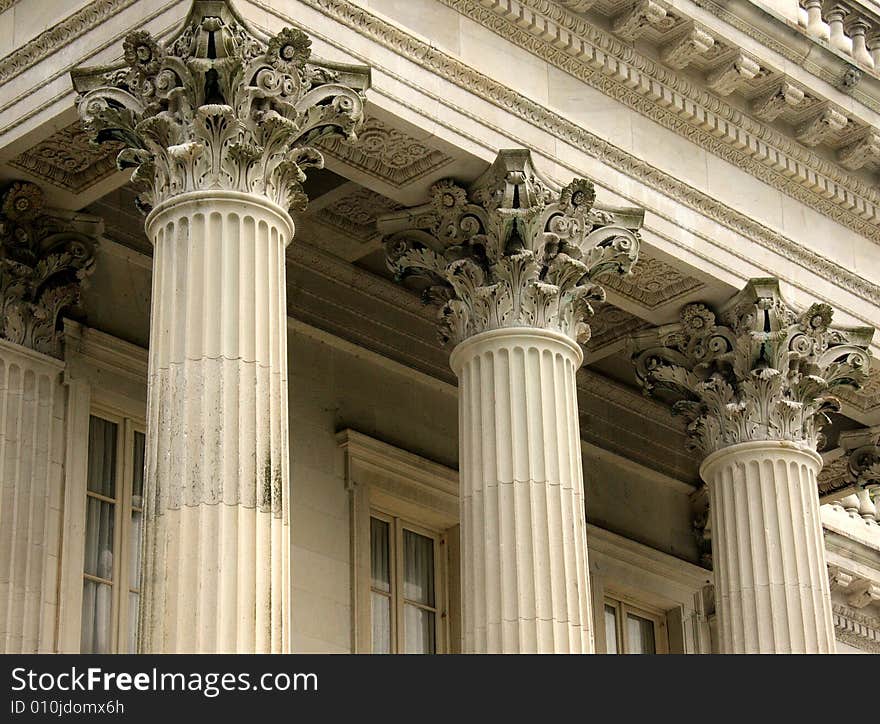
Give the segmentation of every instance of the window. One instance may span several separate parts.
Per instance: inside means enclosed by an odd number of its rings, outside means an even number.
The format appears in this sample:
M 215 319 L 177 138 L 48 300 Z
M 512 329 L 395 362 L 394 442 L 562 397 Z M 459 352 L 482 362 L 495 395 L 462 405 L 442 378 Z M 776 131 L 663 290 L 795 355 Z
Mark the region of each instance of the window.
M 441 588 L 437 574 L 441 569 L 439 550 L 442 544 L 439 534 L 416 527 L 397 518 L 372 510 L 370 521 L 372 653 L 412 653 L 429 654 L 438 652 L 440 618 L 438 614 L 437 595 Z
M 667 653 L 665 629 L 665 615 L 653 613 L 620 600 L 606 598 L 604 605 L 604 620 L 606 653 L 644 654 Z
M 352 430 L 344 430 L 336 435 L 346 459 L 346 485 L 350 493 L 351 539 L 352 649 L 355 653 L 454 653 L 460 651 L 459 571 L 458 478 L 456 471 Z
M 137 651 L 137 625 L 140 584 L 145 436 L 142 428 L 129 419 L 92 414 L 89 419 L 87 484 L 86 489 L 86 522 L 80 651 L 84 653 L 133 653 Z

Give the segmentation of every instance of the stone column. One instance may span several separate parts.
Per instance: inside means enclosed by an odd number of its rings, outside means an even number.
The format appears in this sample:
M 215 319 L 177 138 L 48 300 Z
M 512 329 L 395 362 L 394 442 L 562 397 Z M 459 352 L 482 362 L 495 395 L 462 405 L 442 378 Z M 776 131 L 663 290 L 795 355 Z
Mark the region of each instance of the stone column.
M 596 208 L 592 183 L 577 179 L 559 192 L 537 176 L 527 151 L 502 151 L 490 170 L 467 190 L 448 180 L 434 186 L 430 204 L 384 217 L 379 228 L 386 234 L 389 263 L 403 281 L 423 291 L 427 299 L 440 304 L 441 340 L 454 346 L 449 363 L 459 379 L 459 448 L 460 470 L 463 652 L 581 653 L 593 651 L 581 451 L 575 375 L 583 357 L 579 343 L 589 339 L 590 302 L 605 298 L 602 289 L 590 280 L 601 273 L 627 273 L 637 259 L 640 211 Z
M 818 499 L 817 477 L 823 461 L 816 451 L 822 425 L 839 406 L 832 394 L 837 389 L 859 386 L 870 364 L 866 350 L 873 330 L 831 328 L 832 310 L 825 304 L 814 304 L 804 312 L 796 312 L 782 299 L 776 279 L 756 279 L 724 307 L 717 322 L 715 313 L 699 303 L 684 307 L 679 325 L 637 337 L 636 373 L 646 389 L 675 402 L 673 410 L 685 418 L 694 449 L 706 456 L 700 470 L 709 490 L 717 606 L 721 649 L 728 653 L 833 653 L 835 648 L 830 599 Z
M 32 183 L 16 182 L 7 186 L 0 195 L 0 304 L 3 313 L 0 334 L 0 653 L 40 653 L 56 651 L 56 619 L 62 532 L 65 391 L 62 384 L 61 335 L 56 328 L 61 312 L 78 304 L 82 280 L 93 270 L 94 239 L 101 227 L 89 217 L 44 209 L 41 190 Z
M 133 180 L 145 189 L 139 198 L 154 251 L 149 372 L 144 561 L 139 642 L 143 652 L 287 652 L 290 646 L 288 489 L 289 479 L 285 249 L 295 233 L 288 209 L 304 205 L 305 168 L 322 166 L 323 158 L 309 143 L 328 134 L 353 137 L 362 115 L 366 71 L 320 64 L 310 58 L 310 41 L 302 32 L 288 28 L 269 38 L 248 27 L 229 5 L 197 0 L 179 33 L 161 45 L 145 32 L 131 33 L 124 42 L 124 65 L 75 73 L 80 114 L 97 141 L 120 140 L 127 146 L 118 156 L 120 166 L 134 166 Z

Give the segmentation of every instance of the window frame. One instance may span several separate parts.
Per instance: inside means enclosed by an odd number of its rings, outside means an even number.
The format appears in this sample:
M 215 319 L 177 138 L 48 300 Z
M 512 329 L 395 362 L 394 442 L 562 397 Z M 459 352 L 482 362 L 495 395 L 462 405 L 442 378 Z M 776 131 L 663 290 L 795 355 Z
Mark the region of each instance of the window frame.
M 405 644 L 404 606 L 408 603 L 424 610 L 431 610 L 435 616 L 435 654 L 449 653 L 448 613 L 450 601 L 448 595 L 448 557 L 446 553 L 447 540 L 443 532 L 428 528 L 396 515 L 386 509 L 374 506 L 370 511 L 370 517 L 389 523 L 389 545 L 390 591 L 388 595 L 391 601 L 391 654 L 408 653 L 401 650 Z M 433 540 L 434 606 L 430 607 L 405 598 L 401 578 L 404 567 L 403 530 L 407 530 Z M 386 595 L 385 592 L 375 590 L 370 579 L 370 591 Z M 372 601 L 370 605 L 372 615 Z
M 135 652 L 121 651 L 123 642 L 127 641 L 129 620 L 128 595 L 131 590 L 132 575 L 128 565 L 131 555 L 131 523 L 134 469 L 135 433 L 141 433 L 146 439 L 146 427 L 145 420 L 131 417 L 126 413 L 98 403 L 92 403 L 87 419 L 94 417 L 117 425 L 115 486 L 117 495 L 114 500 L 88 490 L 87 479 L 84 488 L 84 503 L 91 497 L 114 504 L 113 560 L 112 581 L 85 573 L 83 564 L 80 576 L 82 581 L 88 580 L 111 585 L 110 649 L 107 653 L 137 653 L 137 636 L 135 640 Z M 83 550 L 86 542 L 88 520 L 86 515 L 83 525 Z M 82 623 L 82 605 L 80 601 L 80 627 Z M 143 530 L 139 546 L 143 547 Z M 143 514 L 143 505 L 140 510 Z
M 653 626 L 653 630 L 655 654 L 665 654 L 669 652 L 666 617 L 666 612 L 646 606 L 643 602 L 635 602 L 627 596 L 612 597 L 606 594 L 603 599 L 602 616 L 603 625 L 607 606 L 614 608 L 616 613 L 615 619 L 617 654 L 626 654 L 635 653 L 629 651 L 630 646 L 628 628 L 626 624 L 626 616 L 630 614 L 651 622 Z M 608 653 L 608 643 L 606 638 L 605 653 Z
M 82 610 L 88 464 L 89 417 L 94 413 L 106 419 L 108 415 L 121 419 L 130 418 L 142 432 L 147 416 L 147 384 L 148 354 L 146 349 L 65 318 L 64 323 L 64 383 L 67 389 L 67 407 L 65 417 L 65 433 L 63 518 L 57 622 L 58 649 L 60 653 L 81 653 Z
M 372 653 L 372 616 L 371 593 L 372 582 L 370 532 L 371 510 L 403 520 L 413 532 L 435 536 L 441 543 L 435 546 L 435 586 L 442 583 L 442 590 L 434 588 L 438 614 L 435 620 L 442 634 L 436 638 L 436 653 L 458 653 L 461 649 L 460 609 L 449 604 L 460 599 L 460 587 L 458 475 L 455 470 L 352 430 L 346 429 L 337 433 L 337 442 L 345 456 L 345 484 L 349 494 L 352 621 L 351 632 L 353 653 Z M 441 569 L 444 575 L 437 581 Z

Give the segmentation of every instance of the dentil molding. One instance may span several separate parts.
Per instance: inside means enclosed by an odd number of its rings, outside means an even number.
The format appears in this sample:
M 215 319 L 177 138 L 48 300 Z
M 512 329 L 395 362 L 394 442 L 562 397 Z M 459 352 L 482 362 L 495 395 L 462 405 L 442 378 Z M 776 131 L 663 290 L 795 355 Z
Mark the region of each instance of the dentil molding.
M 755 120 L 719 98 L 729 94 L 745 76 L 756 77 L 762 68 L 752 59 L 738 54 L 706 76 L 705 88 L 633 49 L 632 45 L 549 0 L 439 0 L 445 4 L 510 41 L 758 178 L 871 240 L 880 243 L 880 192 L 767 125 Z M 846 138 L 869 129 L 842 108 L 825 103 L 818 115 L 831 110 L 840 123 L 835 130 L 847 130 Z
M 719 201 L 715 198 L 610 143 L 536 102 L 531 100 L 453 57 L 411 35 L 347 0 L 300 0 L 302 2 L 344 25 L 422 66 L 473 94 L 526 121 L 549 132 L 593 157 L 744 237 L 792 261 L 873 304 L 880 304 L 880 288 L 847 268 L 830 260 Z M 262 0 L 252 0 L 253 4 L 273 14 L 278 14 L 278 10 Z M 504 128 L 494 127 L 501 135 L 505 134 Z
M 880 304 L 880 288 L 842 265 L 831 261 L 710 196 L 613 145 L 535 102 L 475 71 L 469 66 L 381 19 L 348 0 L 300 0 L 305 4 L 378 43 L 420 64 L 445 79 L 498 106 L 508 112 L 546 130 L 636 180 L 650 185 L 662 193 L 742 236 L 794 262 L 873 304 Z M 57 26 L 0 61 L 0 83 L 16 75 L 88 30 L 132 4 L 133 0 L 101 0 L 79 10 Z M 275 15 L 280 15 L 276 8 L 261 0 L 252 0 L 252 4 Z M 858 208 L 857 199 L 848 196 L 845 205 Z

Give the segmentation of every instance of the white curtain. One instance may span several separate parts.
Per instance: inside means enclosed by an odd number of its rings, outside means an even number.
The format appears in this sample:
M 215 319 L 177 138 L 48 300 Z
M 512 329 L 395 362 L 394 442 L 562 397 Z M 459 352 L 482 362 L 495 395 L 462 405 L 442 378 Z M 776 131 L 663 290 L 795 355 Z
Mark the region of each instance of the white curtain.
M 84 572 L 110 582 L 113 577 L 113 564 L 115 504 L 93 497 L 87 496 Z M 116 499 L 116 473 L 117 425 L 94 416 L 90 418 L 87 490 Z M 112 585 L 84 578 L 81 653 L 109 653 L 111 648 Z
M 371 604 L 372 628 L 372 653 L 391 653 L 391 585 L 389 543 L 390 527 L 387 522 L 371 517 L 370 521 L 371 533 L 371 575 L 372 581 Z
M 404 582 L 403 580 L 405 649 L 406 653 L 436 653 L 435 631 L 435 612 L 424 607 L 435 608 L 434 540 L 404 529 L 403 536 Z

